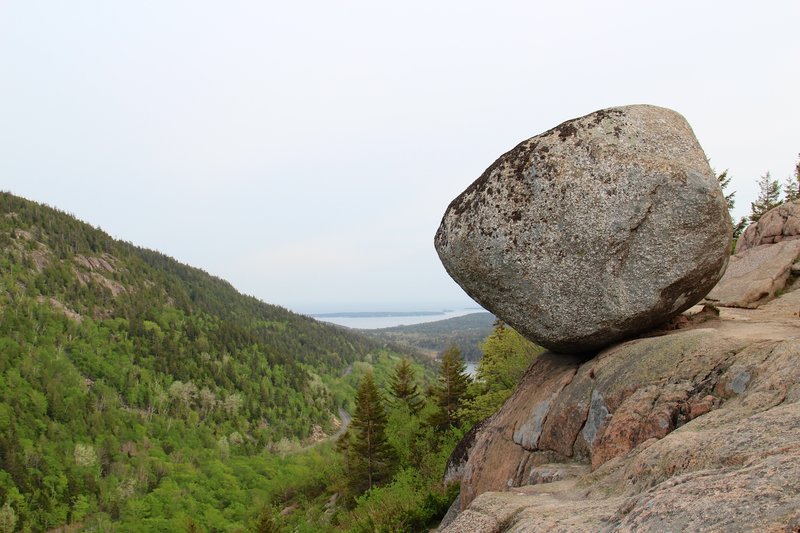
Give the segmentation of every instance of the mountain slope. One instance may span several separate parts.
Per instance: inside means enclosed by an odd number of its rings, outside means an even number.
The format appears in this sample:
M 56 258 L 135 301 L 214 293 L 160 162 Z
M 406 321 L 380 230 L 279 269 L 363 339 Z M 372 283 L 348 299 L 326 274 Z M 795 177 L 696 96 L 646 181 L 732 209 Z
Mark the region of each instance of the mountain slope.
M 35 530 L 106 516 L 111 520 L 135 520 L 141 530 L 146 517 L 171 517 L 174 521 L 152 526 L 170 528 L 210 509 L 228 509 L 217 518 L 220 525 L 238 523 L 251 512 L 239 503 L 252 501 L 251 491 L 260 482 L 252 472 L 230 479 L 233 457 L 254 458 L 282 439 L 301 439 L 334 428 L 334 415 L 349 384 L 342 378 L 353 363 L 370 359 L 380 351 L 375 341 L 239 294 L 229 283 L 158 253 L 116 240 L 60 211 L 0 192 L 0 506 L 8 502 L 19 523 Z M 184 492 L 174 510 L 143 509 L 130 503 L 148 501 L 145 495 L 174 486 Z

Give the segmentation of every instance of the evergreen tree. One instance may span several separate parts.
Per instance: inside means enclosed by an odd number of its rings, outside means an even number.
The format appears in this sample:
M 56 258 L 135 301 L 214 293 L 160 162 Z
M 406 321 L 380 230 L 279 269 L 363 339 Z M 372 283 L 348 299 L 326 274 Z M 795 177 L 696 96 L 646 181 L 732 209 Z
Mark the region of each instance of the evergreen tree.
M 544 351 L 544 349 L 528 340 L 513 329 L 505 325 L 502 321 L 498 320 L 495 324 L 493 331 L 481 345 L 483 356 L 478 364 L 477 377 L 487 387 L 493 389 L 506 389 L 513 388 L 518 382 L 524 372 L 535 357 Z
M 800 198 L 800 191 L 798 188 L 798 180 L 794 177 L 787 177 L 784 183 L 783 189 L 784 199 L 787 202 L 794 201 Z
M 800 182 L 800 154 L 798 154 L 798 161 L 796 164 L 795 171 L 795 175 L 796 181 Z
M 732 179 L 728 176 L 728 169 L 716 176 L 723 193 L 732 222 L 733 222 L 733 211 L 735 204 L 735 197 L 736 191 L 726 194 L 726 191 Z M 733 223 L 733 229 L 732 236 L 734 240 L 731 252 L 732 254 L 735 247 L 735 241 L 741 234 L 749 222 L 747 217 L 741 217 L 738 222 Z
M 422 408 L 424 403 L 415 380 L 414 372 L 408 359 L 404 358 L 397 363 L 390 381 L 390 393 L 396 400 L 395 404 L 402 405 L 406 405 L 412 414 L 417 414 Z
M 733 210 L 735 203 L 735 197 L 736 191 L 730 192 L 729 194 L 725 194 L 727 188 L 730 184 L 731 179 L 728 175 L 728 168 L 717 176 L 720 187 L 722 190 L 729 212 Z
M 441 430 L 460 425 L 462 421 L 461 411 L 468 396 L 468 387 L 470 379 L 466 372 L 466 366 L 458 346 L 452 346 L 443 353 L 440 369 L 440 373 L 437 384 L 432 391 L 437 408 L 430 421 L 437 429 Z
M 755 202 L 751 203 L 751 214 L 749 218 L 751 223 L 757 222 L 763 214 L 780 204 L 781 189 L 778 181 L 772 179 L 769 172 L 759 179 L 758 184 L 759 191 L 758 196 Z
M 543 348 L 526 339 L 513 329 L 498 320 L 495 324 L 493 331 L 481 345 L 483 355 L 479 363 L 476 375 L 476 380 L 470 387 L 471 397 L 466 403 L 462 414 L 469 423 L 477 423 L 497 411 L 511 394 L 534 358 L 543 352 Z
M 733 225 L 733 230 L 732 234 L 733 238 L 731 252 L 732 254 L 735 248 L 736 241 L 740 236 L 749 223 L 748 217 L 744 216 L 739 219 L 739 221 Z
M 346 460 L 348 468 L 348 484 L 355 496 L 390 479 L 392 463 L 392 453 L 385 433 L 387 418 L 382 398 L 375 384 L 372 373 L 368 372 L 360 381 L 356 397 L 355 411 L 348 434 L 352 431 L 352 436 L 346 445 Z
M 793 177 L 787 177 L 785 181 L 783 190 L 785 199 L 788 202 L 800 199 L 800 153 L 799 158 L 795 168 L 795 173 Z

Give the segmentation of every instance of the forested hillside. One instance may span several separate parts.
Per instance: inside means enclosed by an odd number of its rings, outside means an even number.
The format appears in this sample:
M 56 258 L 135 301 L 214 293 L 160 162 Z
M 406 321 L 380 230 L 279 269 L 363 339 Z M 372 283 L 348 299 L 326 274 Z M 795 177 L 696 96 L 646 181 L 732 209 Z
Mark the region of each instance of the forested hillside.
M 201 524 L 210 531 L 242 530 L 277 485 L 266 483 L 277 474 L 271 452 L 300 446 L 335 430 L 337 408 L 350 406 L 359 374 L 351 369 L 384 360 L 387 368 L 395 358 L 372 340 L 239 294 L 229 283 L 158 253 L 121 242 L 63 212 L 0 192 L 0 509 L 0 526 L 37 531 L 67 524 L 99 527 L 115 521 L 117 531 L 174 530 Z
M 458 346 L 465 360 L 473 362 L 478 361 L 482 355 L 479 345 L 491 333 L 495 318 L 490 312 L 477 312 L 462 316 L 418 324 L 366 330 L 359 330 L 366 335 L 381 340 L 392 345 L 418 350 L 427 355 L 434 357 L 442 353 L 451 346 Z
M 452 346 L 441 355 L 436 382 L 425 384 L 416 370 L 406 359 L 398 361 L 387 376 L 365 372 L 359 382 L 353 413 L 353 421 L 345 434 L 337 440 L 336 449 L 322 457 L 313 452 L 290 456 L 295 475 L 285 486 L 292 489 L 273 496 L 265 505 L 259 521 L 259 531 L 324 532 L 425 532 L 435 528 L 453 501 L 460 487 L 444 476 L 446 466 L 457 445 L 469 429 L 495 412 L 512 393 L 526 369 L 543 350 L 498 321 L 490 334 L 479 346 L 483 353 L 474 380 L 466 374 L 466 365 L 458 347 Z

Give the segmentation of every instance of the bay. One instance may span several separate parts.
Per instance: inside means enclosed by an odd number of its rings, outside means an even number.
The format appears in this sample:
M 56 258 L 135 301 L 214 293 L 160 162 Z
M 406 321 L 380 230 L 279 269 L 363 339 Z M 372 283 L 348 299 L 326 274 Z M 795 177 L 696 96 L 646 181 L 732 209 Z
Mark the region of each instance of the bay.
M 469 308 L 467 309 L 432 311 L 404 312 L 373 312 L 351 313 L 330 313 L 309 315 L 315 319 L 355 329 L 376 329 L 407 325 L 411 325 L 443 320 L 483 311 L 481 308 Z

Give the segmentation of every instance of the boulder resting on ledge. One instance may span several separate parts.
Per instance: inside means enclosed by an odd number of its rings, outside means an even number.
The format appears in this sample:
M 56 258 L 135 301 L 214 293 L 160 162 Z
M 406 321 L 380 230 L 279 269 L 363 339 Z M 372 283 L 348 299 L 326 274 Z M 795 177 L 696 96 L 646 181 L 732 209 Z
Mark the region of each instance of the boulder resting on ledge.
M 528 338 L 558 353 L 580 353 L 593 351 L 661 324 L 699 301 L 715 285 L 725 270 L 730 248 L 731 223 L 719 184 L 687 121 L 674 111 L 647 104 L 606 109 L 569 121 L 519 144 L 501 157 L 449 205 L 435 238 L 436 249 L 448 273 L 471 297 Z

